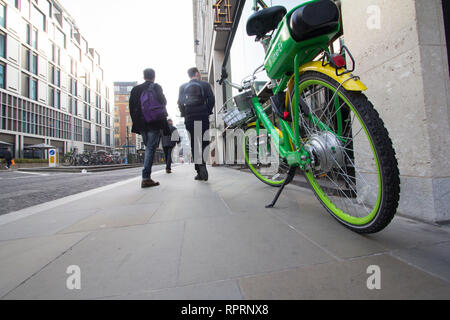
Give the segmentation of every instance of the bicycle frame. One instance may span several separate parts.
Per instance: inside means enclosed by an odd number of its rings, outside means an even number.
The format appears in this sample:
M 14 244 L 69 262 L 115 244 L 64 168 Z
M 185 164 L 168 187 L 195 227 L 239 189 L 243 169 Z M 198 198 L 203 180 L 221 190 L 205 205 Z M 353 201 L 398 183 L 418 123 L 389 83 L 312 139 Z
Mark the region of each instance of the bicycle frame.
M 303 147 L 300 136 L 299 127 L 299 116 L 300 112 L 299 107 L 299 83 L 300 75 L 298 62 L 299 58 L 297 53 L 295 60 L 294 86 L 295 90 L 294 92 L 293 107 L 292 113 L 293 115 L 293 130 L 288 122 L 280 118 L 280 128 L 276 128 L 263 108 L 259 101 L 258 97 L 254 97 L 252 100 L 257 119 L 256 126 L 257 135 L 259 135 L 260 126 L 262 124 L 269 134 L 272 140 L 272 142 L 277 148 L 281 158 L 285 158 L 290 166 L 294 167 L 297 166 L 304 170 L 311 161 L 309 154 Z M 289 81 L 289 77 L 285 77 L 276 88 L 273 89 L 274 94 L 284 91 L 287 87 Z

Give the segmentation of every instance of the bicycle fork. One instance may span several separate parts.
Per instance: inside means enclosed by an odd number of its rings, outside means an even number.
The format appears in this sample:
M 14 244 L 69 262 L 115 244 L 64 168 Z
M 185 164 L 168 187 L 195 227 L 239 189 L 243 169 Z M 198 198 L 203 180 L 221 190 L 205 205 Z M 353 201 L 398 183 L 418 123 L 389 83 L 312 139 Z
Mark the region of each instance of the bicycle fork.
M 274 208 L 274 207 L 280 196 L 286 186 L 292 182 L 295 176 L 297 169 L 297 167 L 290 167 L 288 174 L 284 182 L 280 188 L 279 189 L 276 195 L 271 204 L 267 205 L 266 208 Z

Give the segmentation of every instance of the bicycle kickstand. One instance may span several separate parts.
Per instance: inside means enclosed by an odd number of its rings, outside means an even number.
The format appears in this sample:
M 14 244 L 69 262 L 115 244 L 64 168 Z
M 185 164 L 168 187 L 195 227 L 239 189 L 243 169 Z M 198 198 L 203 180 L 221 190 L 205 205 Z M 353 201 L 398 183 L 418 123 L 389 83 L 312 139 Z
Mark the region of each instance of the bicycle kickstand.
M 288 174 L 284 182 L 280 188 L 279 189 L 276 195 L 271 204 L 267 205 L 266 208 L 274 208 L 274 207 L 285 187 L 292 182 L 294 178 L 296 173 L 297 167 L 290 167 Z

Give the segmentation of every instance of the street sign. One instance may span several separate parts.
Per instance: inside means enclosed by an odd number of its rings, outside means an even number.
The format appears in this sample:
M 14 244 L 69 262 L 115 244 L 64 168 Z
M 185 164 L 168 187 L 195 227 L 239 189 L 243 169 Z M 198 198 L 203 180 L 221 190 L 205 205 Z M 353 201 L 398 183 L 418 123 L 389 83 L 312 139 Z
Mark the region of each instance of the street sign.
M 56 167 L 57 161 L 57 154 L 55 149 L 51 149 L 47 152 L 49 152 L 49 167 Z

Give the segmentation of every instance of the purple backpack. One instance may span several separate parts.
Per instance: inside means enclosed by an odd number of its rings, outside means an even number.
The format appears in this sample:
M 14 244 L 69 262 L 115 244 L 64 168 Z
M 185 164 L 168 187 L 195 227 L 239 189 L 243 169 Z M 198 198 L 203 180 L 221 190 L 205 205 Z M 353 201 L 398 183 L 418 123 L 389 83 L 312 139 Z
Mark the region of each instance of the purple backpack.
M 162 120 L 166 119 L 168 115 L 165 106 L 160 103 L 158 99 L 157 94 L 153 88 L 153 84 L 152 84 L 142 93 L 140 98 L 142 110 L 144 117 L 145 121 L 148 123 L 155 121 Z

